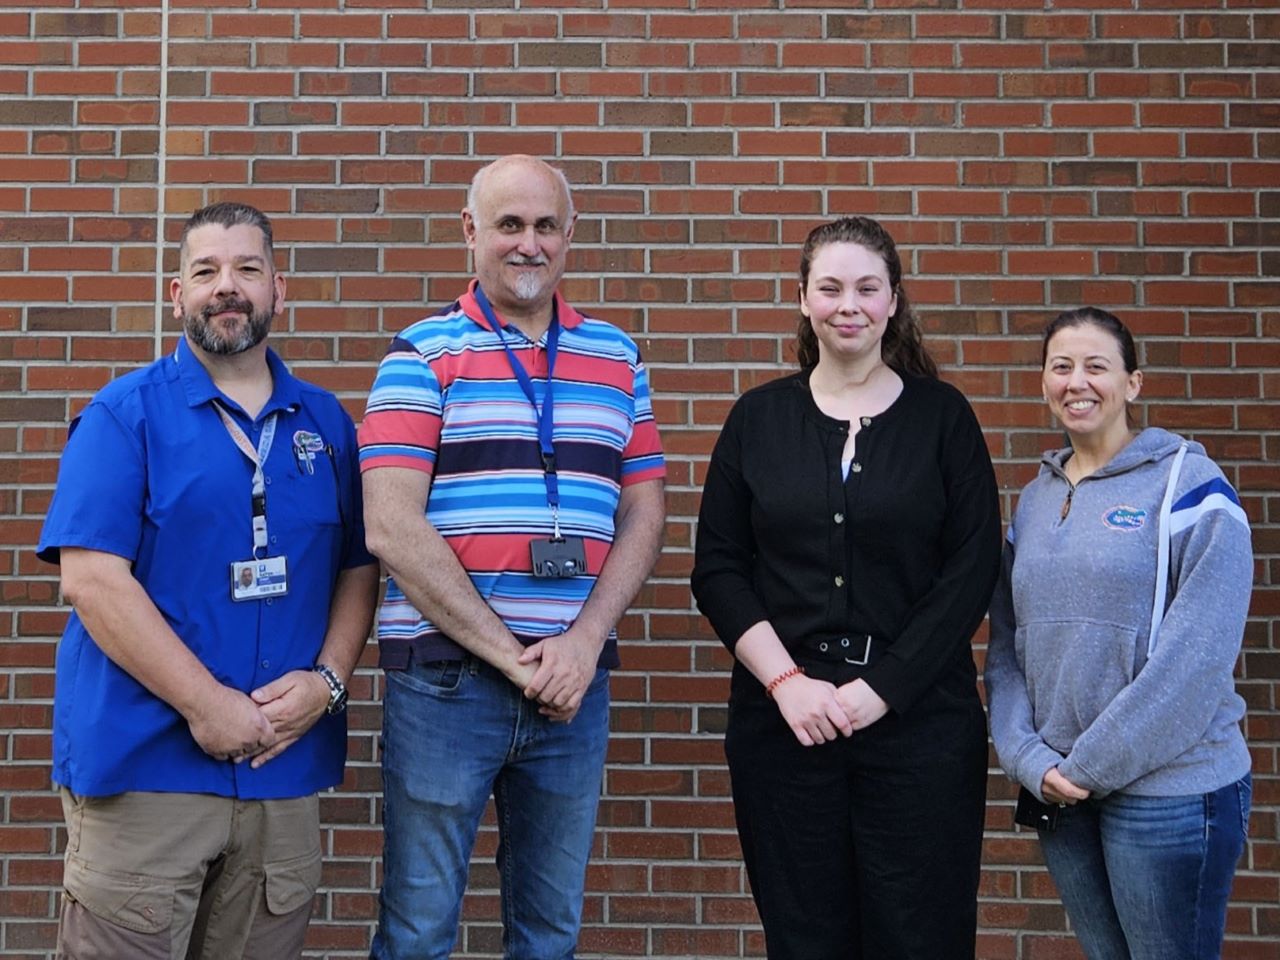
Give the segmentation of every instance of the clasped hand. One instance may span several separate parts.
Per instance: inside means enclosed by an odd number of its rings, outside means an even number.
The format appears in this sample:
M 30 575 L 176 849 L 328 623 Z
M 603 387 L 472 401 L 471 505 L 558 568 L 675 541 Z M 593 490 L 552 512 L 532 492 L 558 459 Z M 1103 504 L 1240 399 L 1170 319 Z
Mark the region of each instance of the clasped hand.
M 223 685 L 216 687 L 188 720 L 189 728 L 198 745 L 210 756 L 239 763 L 251 758 L 251 765 L 256 768 L 276 757 L 299 739 L 326 711 L 330 695 L 328 686 L 318 674 L 308 670 L 294 670 L 247 694 Z
M 1047 802 L 1070 805 L 1090 798 L 1091 792 L 1073 783 L 1059 772 L 1056 766 L 1046 772 L 1042 782 L 1041 792 Z
M 799 675 L 776 687 L 774 698 L 784 718 L 801 744 L 811 746 L 835 740 L 838 734 L 846 737 L 873 724 L 888 712 L 889 706 L 860 678 L 838 687 L 829 682 Z
M 539 712 L 556 722 L 570 722 L 577 713 L 587 690 L 595 676 L 600 649 L 575 633 L 574 627 L 564 633 L 543 639 L 527 647 L 517 660 L 522 672 L 513 680 L 521 686 L 524 697 L 539 702 Z

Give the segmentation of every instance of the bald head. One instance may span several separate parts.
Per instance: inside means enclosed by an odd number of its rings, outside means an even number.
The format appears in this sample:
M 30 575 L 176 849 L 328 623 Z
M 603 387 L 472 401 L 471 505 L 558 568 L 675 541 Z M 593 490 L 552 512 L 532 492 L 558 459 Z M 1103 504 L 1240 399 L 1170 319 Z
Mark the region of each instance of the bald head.
M 494 176 L 500 178 L 505 174 L 517 171 L 547 178 L 560 193 L 566 209 L 566 220 L 571 221 L 576 215 L 569 183 L 564 173 L 559 169 L 538 158 L 523 154 L 511 154 L 497 159 L 482 167 L 475 173 L 468 191 L 466 208 L 474 217 L 483 198 L 487 181 Z
M 565 175 L 539 159 L 524 155 L 511 155 L 499 159 L 482 168 L 475 176 L 462 217 L 464 236 L 473 255 L 477 279 L 491 302 L 508 322 L 515 323 L 533 339 L 550 323 L 554 295 L 563 274 L 576 216 Z

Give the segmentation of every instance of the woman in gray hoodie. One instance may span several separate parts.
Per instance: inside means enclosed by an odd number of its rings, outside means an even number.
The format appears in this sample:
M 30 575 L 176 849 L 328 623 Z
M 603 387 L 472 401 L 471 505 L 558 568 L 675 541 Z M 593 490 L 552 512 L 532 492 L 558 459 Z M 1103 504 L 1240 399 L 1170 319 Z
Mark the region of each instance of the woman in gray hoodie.
M 1003 768 L 1025 788 L 1020 809 L 1044 802 L 1037 821 L 1045 858 L 1088 960 L 1207 960 L 1220 956 L 1231 880 L 1245 841 L 1251 793 L 1250 758 L 1239 726 L 1246 707 L 1232 681 L 1251 593 L 1252 563 L 1248 522 L 1234 491 L 1200 445 L 1158 428 L 1131 432 L 1126 410 L 1143 385 L 1132 337 L 1117 317 L 1093 307 L 1058 315 L 1045 332 L 1042 362 L 1044 397 L 1070 437 L 1071 447 L 1044 454 L 1039 475 L 1024 489 L 1007 535 L 1002 576 L 993 601 L 986 673 L 993 741 Z

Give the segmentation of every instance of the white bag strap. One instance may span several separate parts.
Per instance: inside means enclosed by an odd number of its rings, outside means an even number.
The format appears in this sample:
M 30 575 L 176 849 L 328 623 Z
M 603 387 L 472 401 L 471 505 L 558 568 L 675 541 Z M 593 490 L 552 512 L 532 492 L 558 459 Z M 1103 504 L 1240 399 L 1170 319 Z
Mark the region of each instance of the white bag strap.
M 1155 591 L 1147 649 L 1148 660 L 1154 651 L 1160 626 L 1164 617 L 1168 578 L 1170 546 L 1170 526 L 1172 505 L 1183 462 L 1187 449 L 1187 443 L 1184 439 L 1175 455 L 1158 519 L 1158 547 Z

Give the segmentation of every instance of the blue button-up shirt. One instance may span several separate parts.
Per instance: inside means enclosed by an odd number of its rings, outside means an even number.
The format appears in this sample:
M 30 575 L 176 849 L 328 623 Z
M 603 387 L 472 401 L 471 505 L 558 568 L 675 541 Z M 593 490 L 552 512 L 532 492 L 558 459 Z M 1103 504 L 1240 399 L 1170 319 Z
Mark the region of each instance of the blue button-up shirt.
M 37 552 L 42 559 L 57 563 L 62 546 L 113 553 L 132 561 L 133 573 L 173 630 L 221 683 L 246 693 L 294 669 L 310 669 L 324 641 L 334 584 L 341 570 L 376 562 L 365 549 L 354 428 L 333 394 L 294 378 L 274 353 L 266 354 L 274 382 L 272 397 L 254 420 L 221 393 L 183 340 L 175 353 L 104 387 L 72 426 Z M 194 792 L 253 799 L 303 796 L 341 781 L 345 757 L 345 716 L 326 716 L 282 754 L 258 769 L 212 758 L 198 747 L 181 715 L 108 659 L 72 612 L 57 653 L 53 740 L 53 780 L 80 795 L 107 795 L 124 791 Z M 277 413 L 276 437 L 264 464 L 269 555 L 287 557 L 288 594 L 238 602 L 232 599 L 231 564 L 252 558 L 252 464 L 231 439 L 214 406 L 215 397 L 232 413 L 256 449 L 266 418 Z

